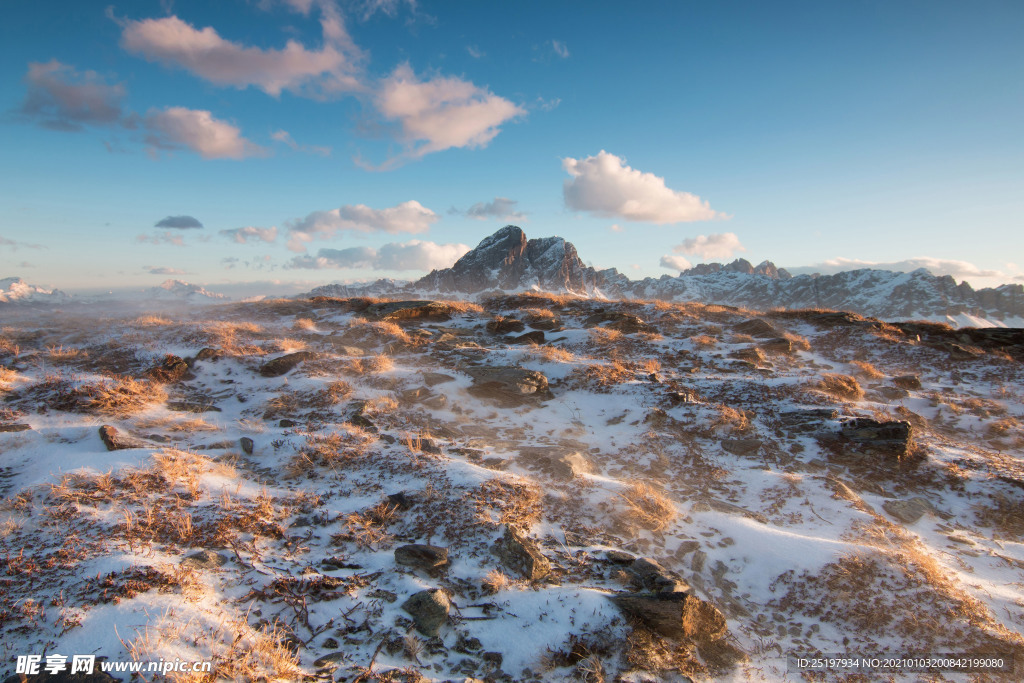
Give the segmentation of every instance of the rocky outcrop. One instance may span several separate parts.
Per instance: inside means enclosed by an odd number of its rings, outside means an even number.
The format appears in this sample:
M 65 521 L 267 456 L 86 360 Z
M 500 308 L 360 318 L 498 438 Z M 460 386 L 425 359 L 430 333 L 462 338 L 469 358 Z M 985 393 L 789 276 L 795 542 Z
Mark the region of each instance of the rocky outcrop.
M 277 377 L 285 374 L 303 362 L 309 360 L 315 359 L 318 355 L 314 352 L 302 351 L 293 353 L 268 361 L 261 366 L 259 371 L 262 376 L 267 377 Z
M 506 568 L 531 581 L 540 579 L 548 575 L 551 571 L 550 563 L 543 554 L 535 541 L 510 527 L 506 527 L 504 534 L 497 542 L 494 547 L 494 551 Z

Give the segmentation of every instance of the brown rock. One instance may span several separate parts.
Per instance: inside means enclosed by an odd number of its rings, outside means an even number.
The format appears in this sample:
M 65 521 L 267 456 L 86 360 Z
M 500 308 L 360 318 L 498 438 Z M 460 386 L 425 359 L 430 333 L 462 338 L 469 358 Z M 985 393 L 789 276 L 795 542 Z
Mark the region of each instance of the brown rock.
M 551 568 L 549 561 L 545 558 L 536 542 L 510 527 L 506 527 L 503 537 L 495 543 L 494 551 L 506 567 L 531 581 L 540 579 L 550 574 Z
M 643 624 L 662 635 L 670 638 L 687 639 L 697 643 L 709 643 L 720 639 L 727 633 L 727 625 L 724 615 L 713 605 L 689 593 L 676 592 L 621 594 L 612 596 L 611 600 L 624 612 L 640 620 Z
M 306 351 L 300 351 L 271 360 L 263 364 L 259 371 L 262 376 L 267 377 L 275 377 L 283 375 L 291 370 L 306 360 L 311 360 L 317 357 L 317 353 Z

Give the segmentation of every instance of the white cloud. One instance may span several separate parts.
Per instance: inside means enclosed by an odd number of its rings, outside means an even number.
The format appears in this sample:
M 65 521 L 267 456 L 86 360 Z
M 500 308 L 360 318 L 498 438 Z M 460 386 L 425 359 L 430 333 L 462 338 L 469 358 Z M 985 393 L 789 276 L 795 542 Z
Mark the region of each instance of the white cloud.
M 391 234 L 404 233 L 415 234 L 427 232 L 432 224 L 439 219 L 437 214 L 413 199 L 389 208 L 381 209 L 374 209 L 364 205 L 348 205 L 328 211 L 319 211 L 311 213 L 304 218 L 289 222 L 288 226 L 289 236 L 288 248 L 294 251 L 305 251 L 306 244 L 317 238 L 327 239 L 339 232 L 348 231 L 370 233 L 387 233 Z
M 702 235 L 684 240 L 682 244 L 673 247 L 673 252 L 700 256 L 703 260 L 718 259 L 722 260 L 731 258 L 736 251 L 747 251 L 734 233 L 721 233 L 723 234 Z
M 459 244 L 441 244 L 417 240 L 413 240 L 403 243 L 389 243 L 382 246 L 379 250 L 368 247 L 355 247 L 344 249 L 320 249 L 315 256 L 297 256 L 292 259 L 290 267 L 309 269 L 367 269 L 393 271 L 425 271 L 449 267 L 470 249 L 469 245 Z
M 183 270 L 175 268 L 169 267 L 145 266 L 143 267 L 149 274 L 158 275 L 180 275 L 187 274 Z
M 878 262 L 840 257 L 828 260 L 814 266 L 790 269 L 794 273 L 813 273 L 832 274 L 845 271 L 869 268 L 874 269 L 907 272 L 923 268 L 936 275 L 949 275 L 957 279 L 972 278 L 1005 277 L 1003 271 L 984 269 L 966 261 L 920 257 L 888 262 Z
M 660 266 L 667 269 L 682 271 L 686 270 L 692 267 L 692 264 L 685 258 L 675 255 L 663 255 L 660 260 Z
M 270 243 L 276 240 L 278 230 L 276 226 L 268 228 L 263 228 L 251 226 L 241 228 L 220 230 L 219 233 L 229 238 L 238 243 L 243 244 L 256 241 L 266 242 Z
M 563 191 L 565 203 L 570 209 L 595 213 L 600 216 L 621 218 L 626 220 L 662 224 L 708 220 L 727 217 L 710 209 L 707 202 L 692 194 L 668 189 L 663 178 L 631 168 L 620 158 L 603 150 L 598 155 L 579 160 L 571 158 L 563 159 L 563 167 L 573 179 L 564 181 Z
M 8 239 L 0 236 L 0 246 L 9 247 L 12 252 L 16 251 L 20 248 L 40 249 L 44 248 L 41 245 L 22 242 Z
M 564 59 L 569 57 L 570 55 L 569 51 L 567 47 L 564 42 L 556 40 L 552 40 L 551 43 L 552 48 L 559 57 Z
M 301 94 L 319 94 L 361 90 L 356 66 L 363 56 L 352 42 L 334 5 L 328 2 L 320 2 L 323 45 L 319 50 L 309 50 L 299 41 L 289 40 L 283 49 L 263 49 L 225 40 L 212 26 L 198 29 L 175 16 L 152 19 L 122 21 L 121 46 L 128 51 L 167 66 L 178 66 L 216 85 L 243 88 L 254 86 L 275 97 L 285 89 Z M 291 2 L 293 9 L 308 11 L 311 3 Z
M 623 227 L 618 224 L 611 224 L 613 225 L 609 226 L 609 230 L 613 232 L 620 233 L 624 231 Z
M 466 47 L 467 52 L 472 58 L 476 59 L 480 59 L 487 54 L 474 45 L 471 45 Z
M 117 123 L 121 116 L 121 101 L 125 95 L 125 89 L 121 84 L 109 85 L 94 71 L 79 72 L 72 67 L 54 59 L 45 63 L 30 62 L 25 79 L 27 86 L 26 98 L 18 110 L 19 114 L 35 121 L 41 126 L 55 130 L 74 131 L 82 130 L 85 125 L 109 125 Z
M 316 154 L 323 156 L 329 156 L 331 153 L 331 148 L 326 146 L 299 145 L 286 130 L 279 130 L 271 133 L 271 138 L 276 141 L 285 144 L 295 151 L 306 152 Z
M 525 214 L 516 210 L 519 201 L 501 197 L 495 197 L 491 202 L 479 202 L 473 205 L 463 212 L 465 216 L 478 220 L 522 220 L 526 218 Z
M 406 146 L 406 157 L 415 159 L 430 153 L 455 148 L 473 148 L 486 146 L 500 131 L 500 125 L 512 119 L 527 114 L 523 108 L 472 83 L 455 77 L 439 77 L 421 82 L 407 63 L 399 67 L 381 83 L 375 97 L 376 107 L 383 117 L 398 124 L 402 141 Z M 384 167 L 395 164 L 393 160 Z
M 266 155 L 265 149 L 242 137 L 240 129 L 224 121 L 214 118 L 210 111 L 189 109 L 181 107 L 169 107 L 163 110 L 151 110 L 144 119 L 144 125 L 150 131 L 144 140 L 157 149 L 175 149 L 184 147 L 196 152 L 206 159 L 222 158 L 241 159 L 246 157 Z

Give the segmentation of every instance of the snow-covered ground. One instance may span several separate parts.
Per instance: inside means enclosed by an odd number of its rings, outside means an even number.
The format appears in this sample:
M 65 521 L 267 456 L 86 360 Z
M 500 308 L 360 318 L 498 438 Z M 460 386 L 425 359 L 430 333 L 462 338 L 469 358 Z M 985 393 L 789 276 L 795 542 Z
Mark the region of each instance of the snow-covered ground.
M 13 674 L 17 655 L 94 654 L 113 661 L 212 660 L 215 675 L 234 679 L 440 680 L 772 680 L 801 678 L 790 658 L 828 653 L 875 657 L 969 653 L 1016 655 L 1016 671 L 988 675 L 1020 681 L 1024 658 L 1024 455 L 1021 350 L 934 343 L 883 324 L 819 313 L 758 313 L 694 304 L 613 302 L 525 294 L 482 301 L 386 308 L 358 299 L 267 300 L 147 314 L 19 309 L 4 319 L 0 344 L 0 658 Z M 727 634 L 709 632 L 705 620 L 674 635 L 643 610 L 620 606 L 653 594 L 641 557 L 660 562 L 662 575 L 725 619 Z M 435 588 L 446 611 L 434 624 L 407 599 Z M 110 450 L 100 435 L 105 425 L 117 429 L 112 439 L 127 448 Z M 420 547 L 444 548 L 447 565 Z M 520 559 L 506 550 L 511 528 Z

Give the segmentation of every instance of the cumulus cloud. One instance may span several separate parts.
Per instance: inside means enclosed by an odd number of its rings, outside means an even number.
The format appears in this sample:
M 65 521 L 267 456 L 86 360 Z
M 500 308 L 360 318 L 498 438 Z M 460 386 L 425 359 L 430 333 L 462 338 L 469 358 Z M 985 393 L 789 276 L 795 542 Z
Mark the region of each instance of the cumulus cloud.
M 923 268 L 935 275 L 949 275 L 957 279 L 991 277 L 1005 277 L 1004 273 L 997 270 L 983 269 L 969 262 L 964 261 L 926 257 L 918 257 L 888 262 L 878 262 L 840 257 L 828 260 L 814 266 L 790 269 L 794 274 L 813 273 L 832 274 L 845 271 L 869 268 L 874 269 L 907 272 Z
M 203 224 L 197 219 L 191 216 L 184 215 L 178 216 L 168 216 L 158 221 L 154 227 L 162 228 L 185 229 L 196 229 L 203 228 Z
M 169 230 L 166 230 L 161 233 L 157 233 L 150 235 L 141 234 L 136 237 L 136 241 L 140 243 L 158 245 L 166 244 L 176 246 L 185 246 L 183 235 L 174 233 Z
M 271 138 L 276 141 L 285 144 L 295 151 L 317 154 L 323 156 L 329 156 L 331 153 L 331 148 L 326 146 L 321 146 L 299 145 L 287 131 L 281 130 L 271 133 Z
M 144 125 L 149 132 L 144 139 L 155 149 L 173 150 L 184 147 L 198 153 L 205 159 L 237 159 L 266 155 L 266 150 L 243 137 L 239 128 L 216 118 L 208 110 L 194 110 L 181 107 L 169 107 L 162 110 L 151 110 L 144 119 Z
M 150 274 L 157 275 L 181 275 L 185 274 L 185 271 L 180 269 L 169 267 L 144 266 L 145 270 Z
M 501 197 L 495 197 L 492 201 L 476 203 L 463 212 L 455 211 L 468 217 L 479 220 L 522 220 L 526 219 L 526 214 L 516 210 L 519 201 Z
M 666 186 L 663 178 L 631 168 L 620 158 L 603 150 L 598 155 L 579 160 L 571 158 L 563 159 L 563 167 L 573 179 L 564 181 L 563 191 L 566 207 L 576 211 L 586 211 L 605 217 L 615 217 L 633 221 L 661 224 L 708 220 L 727 217 L 722 214 L 711 210 L 707 202 L 690 193 L 672 190 Z
M 297 256 L 292 259 L 290 267 L 310 269 L 367 269 L 393 271 L 425 271 L 450 267 L 463 255 L 471 249 L 467 244 L 445 244 L 416 240 L 402 243 L 388 243 L 377 249 L 369 247 L 355 247 L 344 249 L 320 249 L 315 256 Z
M 737 236 L 733 233 L 721 233 L 723 234 L 702 235 L 684 240 L 682 244 L 673 247 L 673 251 L 677 253 L 684 253 L 690 255 L 696 255 L 705 260 L 715 259 L 722 260 L 731 258 L 735 252 L 747 251 L 745 247 L 741 244 Z
M 305 251 L 306 244 L 317 238 L 324 239 L 330 238 L 339 232 L 387 233 L 391 234 L 404 233 L 415 234 L 427 232 L 432 224 L 438 220 L 438 215 L 415 200 L 410 200 L 389 208 L 381 209 L 374 209 L 364 205 L 348 205 L 328 211 L 319 211 L 311 213 L 304 218 L 289 222 L 288 227 L 289 237 L 288 248 L 294 251 Z
M 384 118 L 397 124 L 400 130 L 400 139 L 406 144 L 406 158 L 419 158 L 427 154 L 454 148 L 474 148 L 486 146 L 499 132 L 502 124 L 526 113 L 525 109 L 470 82 L 454 77 L 439 77 L 424 81 L 419 80 L 409 65 L 400 66 L 382 82 L 375 96 L 376 107 Z M 384 166 L 395 164 L 393 160 Z
M 26 98 L 18 110 L 19 114 L 47 128 L 66 131 L 80 131 L 87 125 L 113 125 L 121 119 L 121 102 L 125 95 L 124 86 L 107 84 L 95 71 L 79 72 L 72 67 L 54 59 L 45 63 L 30 62 L 24 81 L 27 85 Z
M 563 59 L 568 58 L 570 54 L 568 49 L 564 42 L 557 40 L 551 40 L 551 44 L 552 48 L 556 55 Z
M 240 228 L 220 230 L 219 234 L 223 235 L 238 243 L 242 244 L 259 241 L 271 243 L 276 240 L 278 231 L 276 225 L 269 228 L 263 228 L 252 226 L 248 226 Z
M 216 85 L 241 89 L 254 86 L 275 97 L 285 90 L 303 94 L 321 94 L 361 90 L 356 67 L 362 55 L 349 36 L 339 13 L 332 3 L 320 2 L 323 45 L 320 49 L 309 50 L 299 41 L 289 40 L 283 49 L 265 49 L 245 45 L 225 39 L 213 27 L 197 28 L 175 16 L 152 19 L 122 21 L 121 46 L 128 51 L 165 66 L 180 67 Z M 312 3 L 292 2 L 293 8 L 308 11 Z
M 692 264 L 685 258 L 675 255 L 663 255 L 660 260 L 660 266 L 667 269 L 682 271 L 686 270 L 692 267 Z

